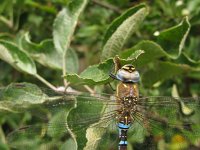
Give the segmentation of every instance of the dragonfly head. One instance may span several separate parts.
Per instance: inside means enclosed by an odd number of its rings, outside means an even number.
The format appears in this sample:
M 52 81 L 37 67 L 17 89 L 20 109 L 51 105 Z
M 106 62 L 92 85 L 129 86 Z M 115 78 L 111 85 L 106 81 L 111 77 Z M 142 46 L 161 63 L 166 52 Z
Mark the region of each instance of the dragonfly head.
M 132 83 L 136 83 L 139 82 L 140 78 L 140 77 L 139 73 L 132 64 L 127 64 L 125 65 L 120 69 L 117 71 L 116 78 L 121 81 L 124 82 Z

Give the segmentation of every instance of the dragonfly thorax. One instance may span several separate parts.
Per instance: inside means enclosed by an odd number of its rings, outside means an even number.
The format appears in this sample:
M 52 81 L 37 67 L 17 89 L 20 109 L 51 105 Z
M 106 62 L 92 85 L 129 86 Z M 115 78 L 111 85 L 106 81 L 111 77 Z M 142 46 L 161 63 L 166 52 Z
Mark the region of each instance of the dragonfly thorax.
M 126 109 L 127 110 L 128 108 L 128 110 L 133 108 L 133 107 L 137 105 L 137 97 L 135 96 L 131 96 L 129 97 L 125 97 L 121 100 L 122 106 L 122 108 L 123 106 L 125 110 Z
M 136 110 L 137 112 L 138 97 L 139 93 L 138 92 L 138 88 L 137 83 L 124 83 L 122 82 L 118 84 L 117 89 L 117 94 L 116 94 L 118 98 L 117 100 L 119 108 L 118 106 L 118 110 L 117 113 L 118 118 L 118 122 L 122 123 L 123 124 L 130 124 L 134 121 L 133 120 L 132 114 L 135 114 Z
M 137 107 L 137 102 L 138 100 L 136 96 L 127 96 L 129 97 L 125 97 L 121 99 L 121 107 L 118 111 L 118 120 L 119 122 L 124 124 L 128 124 L 132 123 L 133 120 L 132 119 L 131 115 L 137 111 L 136 109 Z

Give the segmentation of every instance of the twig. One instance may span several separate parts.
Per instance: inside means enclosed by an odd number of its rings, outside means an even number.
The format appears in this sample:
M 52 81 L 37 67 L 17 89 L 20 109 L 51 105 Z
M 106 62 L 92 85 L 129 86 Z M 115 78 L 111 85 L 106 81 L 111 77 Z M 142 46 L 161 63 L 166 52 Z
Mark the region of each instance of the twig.
M 31 1 L 27 1 L 26 4 L 32 6 L 30 7 L 36 8 L 41 10 L 52 14 L 56 14 L 57 12 L 56 8 L 51 4 L 43 5 L 40 3 Z
M 96 92 L 87 85 L 84 85 L 85 89 L 87 89 L 89 93 L 94 94 Z
M 38 74 L 34 75 L 34 76 L 46 85 L 50 88 L 55 91 L 57 91 L 57 88 L 53 85 L 47 81 L 42 77 L 39 75 Z
M 65 56 L 66 58 L 66 53 L 64 53 L 62 60 L 63 66 L 62 67 L 62 71 L 63 75 L 62 73 L 64 85 L 66 88 L 69 84 L 65 78 L 64 78 L 66 75 L 66 62 L 65 58 L 66 60 Z
M 0 21 L 4 23 L 10 28 L 14 27 L 13 26 L 12 21 L 9 20 L 2 16 L 0 16 Z
M 92 2 L 103 7 L 110 9 L 114 11 L 119 14 L 121 14 L 121 10 L 118 8 L 108 3 L 96 0 L 92 0 Z

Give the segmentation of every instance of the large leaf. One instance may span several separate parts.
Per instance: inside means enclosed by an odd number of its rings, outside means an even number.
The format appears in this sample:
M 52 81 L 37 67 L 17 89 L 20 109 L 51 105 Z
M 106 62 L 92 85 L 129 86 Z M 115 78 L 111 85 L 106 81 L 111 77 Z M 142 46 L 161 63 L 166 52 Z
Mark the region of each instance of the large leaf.
M 0 89 L 0 109 L 1 115 L 5 113 L 6 114 L 13 115 L 17 113 L 19 118 L 25 114 L 31 114 L 32 117 L 37 119 L 33 119 L 32 126 L 22 129 L 17 129 L 13 132 L 7 136 L 7 141 L 11 147 L 15 147 L 16 149 L 20 149 L 24 147 L 30 139 L 26 137 L 31 136 L 32 144 L 28 145 L 28 147 L 35 147 L 36 150 L 42 142 L 43 146 L 54 147 L 54 149 L 56 145 L 60 145 L 62 143 L 55 143 L 59 141 L 60 136 L 68 134 L 67 125 L 67 116 L 69 112 L 74 106 L 75 102 L 75 98 L 71 98 L 72 101 L 69 101 L 66 105 L 65 102 L 67 101 L 63 101 L 63 96 L 49 89 L 41 89 L 37 86 L 33 84 L 27 83 L 14 83 L 6 87 Z M 55 139 L 48 143 L 43 141 L 46 137 L 41 136 L 41 130 L 43 130 L 43 134 L 50 136 Z M 21 123 L 24 121 L 22 119 Z M 48 119 L 48 124 L 46 123 Z
M 72 111 L 71 108 L 75 105 L 70 105 L 72 101 L 66 97 L 65 101 L 63 97 L 59 98 L 59 94 L 55 97 L 50 97 L 43 93 L 44 90 L 48 95 L 52 95 L 47 89 L 43 89 L 43 91 L 35 85 L 28 83 L 20 83 L 16 84 L 12 84 L 5 88 L 1 89 L 0 94 L 0 109 L 1 113 L 4 112 L 18 112 L 16 113 L 28 112 L 32 114 L 33 116 L 37 116 L 41 118 L 45 117 L 45 124 L 46 120 L 45 115 L 51 115 L 47 112 L 52 112 L 50 121 L 48 125 L 43 127 L 48 127 L 48 132 L 44 129 L 47 134 L 52 137 L 57 137 L 61 134 L 67 134 L 66 126 L 68 122 L 68 126 L 74 133 L 70 132 L 73 137 L 76 137 L 76 141 L 68 143 L 75 148 L 75 145 L 79 147 L 79 149 L 83 149 L 87 142 L 86 133 L 87 128 L 92 124 L 97 122 L 101 117 L 100 113 L 103 108 L 104 101 L 100 102 L 96 97 L 88 97 L 88 95 L 82 97 L 76 96 L 77 101 L 76 106 Z M 38 120 L 40 122 L 34 122 L 30 128 L 25 128 L 24 132 L 20 132 L 20 130 L 17 130 L 11 134 L 8 138 L 8 142 L 17 148 L 21 145 L 26 144 L 22 142 L 17 145 L 16 143 L 20 141 L 19 139 L 27 135 L 31 134 L 31 140 L 40 135 L 40 129 L 43 129 L 42 126 L 40 127 L 41 122 Z M 89 113 L 95 116 L 94 120 L 89 121 L 91 116 L 88 116 Z M 86 118 L 86 124 L 82 122 L 80 125 L 77 121 L 85 121 Z M 41 142 L 43 137 L 38 137 Z M 5 105 L 8 102 L 13 105 Z M 99 119 L 95 118 L 99 115 Z M 24 142 L 28 142 L 26 138 Z M 94 142 L 96 137 L 93 137 Z M 55 142 L 53 139 L 51 143 Z M 93 138 L 90 135 L 89 138 Z M 85 102 L 88 101 L 89 103 Z
M 72 150 L 76 150 L 76 147 L 74 146 L 75 144 L 73 140 L 71 139 L 68 140 L 62 145 L 61 150 L 65 150 L 68 149 Z
M 36 86 L 36 85 L 28 83 L 13 83 L 6 87 L 1 89 L 0 92 L 0 111 L 2 112 L 6 111 L 13 112 L 21 111 L 23 110 L 22 108 L 25 108 L 31 105 L 32 104 L 39 104 L 43 103 L 47 99 L 47 95 L 42 92 L 41 89 Z M 19 109 L 16 107 L 18 107 L 22 107 Z
M 94 65 L 90 66 L 83 71 L 80 75 L 74 74 L 69 74 L 65 77 L 70 83 L 77 84 L 84 84 L 93 85 L 107 83 L 109 79 L 109 74 L 112 68 L 113 63 L 112 59 L 110 59 L 97 65 Z
M 144 19 L 148 12 L 148 11 L 145 5 L 142 4 L 132 8 L 127 11 L 119 17 L 113 21 L 113 22 L 108 29 L 105 36 L 104 40 L 104 44 L 102 54 L 102 60 L 112 57 L 119 53 L 119 52 L 127 41 L 128 41 L 130 37 L 138 28 Z
M 150 62 L 167 55 L 167 54 L 162 48 L 161 46 L 156 43 L 152 41 L 141 41 L 133 47 L 124 51 L 120 53 L 120 58 L 125 59 L 132 59 L 132 57 L 136 55 L 139 52 L 142 54 L 137 58 L 135 64 L 136 62 L 137 67 L 145 65 Z
M 14 44 L 13 43 L 1 40 L 0 41 L 0 58 L 8 63 L 12 66 L 19 71 L 24 72 L 29 74 L 34 75 L 37 73 L 35 64 L 33 60 L 25 53 Z
M 141 53 L 137 59 L 132 59 L 130 63 L 134 64 L 137 67 L 147 66 L 150 67 L 153 63 L 154 68 L 152 69 L 148 69 L 142 77 L 142 81 L 144 85 L 150 87 L 154 84 L 160 81 L 162 82 L 163 81 L 171 78 L 175 76 L 180 75 L 184 73 L 188 73 L 188 76 L 195 78 L 199 78 L 199 74 L 200 68 L 197 64 L 199 63 L 185 57 L 188 55 L 181 55 L 177 61 L 179 64 L 167 62 L 159 62 L 158 59 L 162 60 L 165 57 L 171 58 L 170 54 L 169 54 L 159 45 L 152 41 L 141 41 L 141 42 L 134 46 L 134 47 L 124 51 L 120 54 L 120 58 L 124 60 L 128 60 L 133 56 L 139 52 L 143 52 L 145 53 Z M 192 63 L 197 65 L 190 66 L 188 65 Z M 150 63 L 151 61 L 151 65 L 147 65 Z M 176 54 L 178 55 L 178 50 Z M 181 59 L 181 64 L 179 59 Z
M 200 66 L 200 61 L 199 57 L 200 59 L 199 47 L 200 45 L 199 36 L 197 37 L 190 37 L 189 44 L 185 49 L 183 53 L 183 55 L 187 60 L 188 63 L 192 65 L 197 65 L 199 64 Z
M 95 96 L 94 98 L 90 97 L 85 98 L 83 97 L 77 97 L 77 107 L 71 110 L 68 116 L 68 124 L 69 128 L 73 131 L 73 133 L 76 138 L 78 149 L 82 149 L 86 146 L 87 140 L 87 138 L 91 138 L 91 135 L 90 137 L 86 137 L 87 130 L 90 126 L 91 125 L 98 122 L 99 121 L 101 117 L 101 113 L 104 107 L 103 103 L 100 101 L 95 101 Z M 74 121 L 77 120 L 81 121 L 81 117 L 83 121 L 85 118 L 86 124 L 78 124 Z M 94 147 L 95 143 L 93 143 L 94 145 L 89 148 L 90 149 L 92 150 Z M 93 136 L 93 141 L 97 140 L 96 137 Z M 88 103 L 84 103 L 89 100 L 87 99 L 92 100 Z M 95 116 L 93 120 L 90 117 L 92 116 L 90 115 Z
M 77 22 L 79 16 L 83 10 L 87 3 L 87 0 L 75 0 L 71 2 L 68 8 L 63 8 L 59 13 L 56 18 L 54 22 L 53 29 L 53 40 L 56 50 L 60 53 L 65 55 L 69 47 L 70 41 L 71 43 L 72 36 L 74 32 Z
M 63 55 L 57 52 L 54 47 L 53 42 L 51 39 L 40 42 L 39 44 L 31 42 L 28 34 L 26 34 L 22 37 L 21 41 L 21 45 L 25 51 L 27 51 L 31 56 L 34 60 L 47 67 L 49 67 L 55 69 L 62 69 L 63 65 L 62 64 L 62 59 Z M 69 73 L 76 73 L 78 70 L 78 58 L 76 54 L 73 50 L 74 49 L 69 49 L 69 51 L 66 56 L 66 69 L 68 72 Z M 74 67 L 71 67 L 72 66 Z
M 77 54 L 71 47 L 68 51 L 68 53 L 66 55 L 65 64 L 68 75 L 70 73 L 77 73 L 79 68 L 79 63 Z
M 184 43 L 189 31 L 190 27 L 190 25 L 186 17 L 182 22 L 182 23 L 174 27 L 168 29 L 160 33 L 160 34 L 158 37 L 158 44 L 152 41 L 142 41 L 137 44 L 131 48 L 124 51 L 120 53 L 120 57 L 124 59 L 129 59 L 134 55 L 136 51 L 141 50 L 145 53 L 141 55 L 140 55 L 136 63 L 138 67 L 139 66 L 145 65 L 149 62 L 151 62 L 159 58 L 164 57 L 172 58 L 174 59 L 179 57 L 182 52 L 183 47 Z
M 0 3 L 0 13 L 1 15 L 3 11 L 4 13 L 4 11 L 8 13 L 10 12 L 10 9 L 12 9 L 12 5 L 14 5 L 8 0 L 2 0 Z
M 11 101 L 20 104 L 26 103 L 35 104 L 42 103 L 46 100 L 47 96 L 48 95 L 44 94 L 42 90 L 37 86 L 33 84 L 29 83 L 13 83 L 8 86 L 4 88 L 1 89 L 0 100 L 1 101 Z
M 157 61 L 155 64 L 154 68 L 149 70 L 143 74 L 142 78 L 142 82 L 144 86 L 150 87 L 151 86 L 157 82 L 161 81 L 161 82 L 167 79 L 169 79 L 173 77 L 178 75 L 182 75 L 188 73 L 188 74 L 192 71 L 198 71 L 185 64 L 177 64 L 169 62 L 161 62 Z
M 185 41 L 189 32 L 190 28 L 190 24 L 187 17 L 180 23 L 180 24 L 163 31 L 158 35 L 157 39 L 158 45 L 159 43 L 164 50 L 168 53 L 170 57 L 175 59 L 179 57 L 181 53 L 185 43 Z

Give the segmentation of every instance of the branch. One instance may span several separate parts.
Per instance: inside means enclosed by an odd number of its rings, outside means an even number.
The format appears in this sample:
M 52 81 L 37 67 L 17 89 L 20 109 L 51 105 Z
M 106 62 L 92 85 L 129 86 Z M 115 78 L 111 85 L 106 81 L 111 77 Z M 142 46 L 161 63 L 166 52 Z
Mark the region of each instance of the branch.
M 86 85 L 84 85 L 84 88 L 88 90 L 87 91 L 91 94 L 94 94 L 96 92 L 88 86 Z
M 58 89 L 56 87 L 47 81 L 42 77 L 39 75 L 38 74 L 34 75 L 34 76 L 46 85 L 53 90 L 56 91 Z
M 2 16 L 0 16 L 0 21 L 7 25 L 9 28 L 12 28 L 13 26 L 12 22 L 4 17 Z
M 108 3 L 96 0 L 92 0 L 92 2 L 96 4 L 105 8 L 107 8 L 114 11 L 115 12 L 119 14 L 121 14 L 121 10 L 119 8 L 112 5 Z

